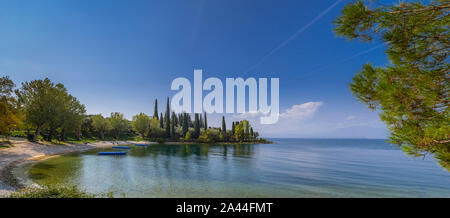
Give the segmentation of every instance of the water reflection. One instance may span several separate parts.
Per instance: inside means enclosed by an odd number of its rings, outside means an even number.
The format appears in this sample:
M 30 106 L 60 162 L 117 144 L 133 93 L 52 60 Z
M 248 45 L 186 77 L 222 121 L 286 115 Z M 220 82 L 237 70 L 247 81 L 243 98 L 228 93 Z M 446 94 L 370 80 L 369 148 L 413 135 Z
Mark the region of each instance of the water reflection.
M 144 147 L 137 147 L 131 150 L 130 150 L 129 154 L 136 157 L 147 157 L 149 156 L 156 157 L 159 155 L 174 156 L 178 157 L 201 156 L 208 157 L 210 153 L 215 154 L 219 154 L 225 158 L 231 154 L 235 157 L 250 158 L 253 154 L 255 145 L 251 144 L 216 144 L 212 145 L 204 144 L 165 144 L 163 145 L 155 145 Z

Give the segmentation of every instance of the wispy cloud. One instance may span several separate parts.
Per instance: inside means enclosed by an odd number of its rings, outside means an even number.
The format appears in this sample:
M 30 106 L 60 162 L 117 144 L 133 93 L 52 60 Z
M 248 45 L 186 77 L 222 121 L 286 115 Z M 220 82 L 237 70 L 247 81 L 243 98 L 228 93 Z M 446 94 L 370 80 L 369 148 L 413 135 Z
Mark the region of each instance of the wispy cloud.
M 323 104 L 323 102 L 309 102 L 302 104 L 298 105 L 294 105 L 283 113 L 280 114 L 280 118 L 293 119 L 304 119 L 312 117 L 316 112 Z
M 340 60 L 334 63 L 328 65 L 322 66 L 314 70 L 310 71 L 306 73 L 302 73 L 301 76 L 302 77 L 296 77 L 300 79 L 301 79 L 312 75 L 316 73 L 324 70 L 329 68 L 346 62 L 373 51 L 386 45 L 388 44 L 386 43 L 381 43 L 379 44 L 366 50 L 360 52 L 356 54 L 346 58 Z
M 244 74 L 254 69 L 264 62 L 264 61 L 279 50 L 284 47 L 289 43 L 300 35 L 310 27 L 318 21 L 328 13 L 343 0 L 338 0 L 335 2 L 323 11 L 304 26 L 302 27 L 298 30 L 292 35 L 284 41 L 277 46 L 273 48 L 270 52 L 263 56 L 259 61 L 244 72 Z
M 280 113 L 279 118 L 281 119 L 296 120 L 300 120 L 309 118 L 313 116 L 316 112 L 323 104 L 323 102 L 309 102 L 301 104 L 295 105 L 294 105 L 284 111 L 284 112 Z M 248 112 L 236 115 L 235 117 L 242 119 L 259 119 L 259 117 L 269 115 L 259 111 L 258 112 L 254 112 L 252 113 Z

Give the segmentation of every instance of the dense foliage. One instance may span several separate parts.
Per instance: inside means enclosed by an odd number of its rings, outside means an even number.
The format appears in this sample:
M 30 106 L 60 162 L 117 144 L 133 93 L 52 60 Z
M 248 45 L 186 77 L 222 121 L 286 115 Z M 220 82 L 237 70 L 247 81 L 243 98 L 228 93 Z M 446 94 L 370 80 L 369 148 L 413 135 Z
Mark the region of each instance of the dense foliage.
M 15 86 L 13 82 L 7 77 L 2 77 L 0 80 L 0 135 L 4 135 L 9 136 L 11 130 L 19 126 L 21 122 L 21 114 L 17 106 L 17 101 L 12 95 L 14 86 Z
M 36 80 L 29 82 L 22 83 L 22 87 L 16 91 L 18 102 L 22 111 L 25 116 L 25 121 L 35 128 L 33 140 L 38 140 L 39 133 L 42 133 L 44 139 L 50 141 L 55 137 L 61 141 L 65 140 L 66 134 L 68 132 L 75 132 L 78 139 L 81 137 L 80 128 L 81 130 L 82 119 L 85 112 L 85 107 L 74 97 L 68 93 L 66 88 L 61 83 L 54 84 L 47 78 L 43 80 Z M 45 128 L 46 132 L 42 132 Z
M 381 119 L 386 123 L 391 132 L 391 142 L 400 145 L 409 155 L 422 156 L 432 152 L 440 161 L 441 165 L 450 170 L 450 124 L 449 91 L 449 62 L 450 36 L 449 32 L 450 22 L 450 1 L 444 0 L 405 2 L 401 1 L 398 5 L 386 5 L 372 1 L 359 0 L 345 6 L 341 14 L 335 21 L 336 27 L 335 31 L 338 35 L 351 39 L 359 39 L 363 41 L 370 41 L 375 40 L 384 42 L 387 48 L 386 53 L 391 64 L 384 67 L 375 67 L 368 63 L 356 74 L 350 86 L 353 93 L 359 100 L 368 105 L 371 109 L 379 111 Z

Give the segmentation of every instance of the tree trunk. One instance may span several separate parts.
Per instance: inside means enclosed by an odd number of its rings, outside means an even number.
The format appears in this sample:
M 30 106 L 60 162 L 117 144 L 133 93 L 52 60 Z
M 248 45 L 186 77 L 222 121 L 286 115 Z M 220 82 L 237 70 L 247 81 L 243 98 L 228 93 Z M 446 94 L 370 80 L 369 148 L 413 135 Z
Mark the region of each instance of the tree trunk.
M 65 134 L 66 134 L 65 130 L 62 130 L 60 136 L 60 141 L 65 141 Z
M 34 134 L 33 140 L 37 142 L 38 141 L 38 137 L 40 133 L 41 129 L 41 126 L 38 126 Z
M 116 137 L 116 141 L 118 141 L 120 135 L 120 131 L 117 131 L 115 135 Z
M 100 131 L 100 135 L 102 140 L 104 140 L 104 132 L 102 131 Z
M 47 141 L 51 142 L 55 134 L 55 129 L 53 125 L 50 125 L 50 128 L 48 136 L 48 140 Z
M 81 138 L 81 126 L 79 126 L 77 130 L 77 133 L 76 135 L 78 142 Z

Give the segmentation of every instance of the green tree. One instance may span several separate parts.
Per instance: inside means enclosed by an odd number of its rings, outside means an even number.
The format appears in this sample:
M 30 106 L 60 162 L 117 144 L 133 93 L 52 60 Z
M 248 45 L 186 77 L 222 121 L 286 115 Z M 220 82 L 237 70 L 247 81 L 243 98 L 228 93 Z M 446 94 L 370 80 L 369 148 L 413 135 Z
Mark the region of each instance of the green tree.
M 60 119 L 58 122 L 58 128 L 60 129 L 59 138 L 60 141 L 64 141 L 66 137 L 66 133 L 70 132 L 74 132 L 77 140 L 81 140 L 81 128 L 85 114 L 86 110 L 84 105 L 79 102 L 76 98 L 70 95 L 64 95 L 65 97 L 63 109 L 58 117 Z
M 163 115 L 161 111 L 159 122 L 160 120 L 160 128 L 164 129 L 162 128 L 164 128 L 164 124 Z
M 23 109 L 27 122 L 34 126 L 36 129 L 33 139 L 36 141 L 42 129 L 46 126 L 49 128 L 47 136 L 47 140 L 51 140 L 54 135 L 55 135 L 58 128 L 62 131 L 66 131 L 70 122 L 81 123 L 81 117 L 84 112 L 84 106 L 79 103 L 74 97 L 68 94 L 66 89 L 63 85 L 59 83 L 55 85 L 47 78 L 43 80 L 36 80 L 29 82 L 22 83 L 21 89 L 15 91 L 20 104 Z
M 33 125 L 36 129 L 33 139 L 37 140 L 39 135 L 44 128 L 47 129 L 46 140 L 51 141 L 57 134 L 59 131 L 59 140 L 64 140 L 66 132 L 75 132 L 78 139 L 81 137 L 81 125 L 85 110 L 85 106 L 80 103 L 76 98 L 69 94 L 63 84 L 54 84 L 47 78 L 43 80 L 36 80 L 29 82 L 22 83 L 21 89 L 15 91 L 20 104 L 23 108 L 27 122 Z
M 81 128 L 82 135 L 86 137 L 92 137 L 95 130 L 92 124 L 92 116 L 94 115 L 88 115 L 83 118 Z
M 195 136 L 194 134 L 193 138 L 198 138 L 200 135 L 200 127 L 199 114 L 197 113 L 195 113 L 194 118 L 194 126 Z
M 232 136 L 230 137 L 235 138 L 235 129 L 236 125 L 234 121 L 232 123 L 232 127 L 231 134 Z
M 175 129 L 176 125 L 176 117 L 175 112 L 172 112 L 172 116 L 171 127 L 171 134 L 172 138 L 175 138 L 176 132 L 176 127 Z
M 119 112 L 113 112 L 109 118 L 108 118 L 111 125 L 111 131 L 116 140 L 118 140 L 120 136 L 121 132 L 127 130 L 128 126 L 128 121 L 125 119 L 123 114 Z
M 57 132 L 57 128 L 63 125 L 64 118 L 65 114 L 67 100 L 69 97 L 66 88 L 61 84 L 57 84 L 48 90 L 48 94 L 52 101 L 48 102 L 47 108 L 49 111 L 50 116 L 48 116 L 46 121 L 47 125 L 46 126 L 47 132 L 44 136 L 44 140 L 52 141 Z
M 155 99 L 154 112 L 153 118 L 159 119 L 158 116 L 158 103 L 157 99 Z
M 370 109 L 379 111 L 381 120 L 385 122 L 391 132 L 390 141 L 401 146 L 410 155 L 423 156 L 431 152 L 440 160 L 440 164 L 450 170 L 450 143 L 449 70 L 450 64 L 448 56 L 450 46 L 449 35 L 450 18 L 449 13 L 450 4 L 448 0 L 404 2 L 394 5 L 386 5 L 372 1 L 357 0 L 345 6 L 341 14 L 335 21 L 335 33 L 348 39 L 359 39 L 363 41 L 379 40 L 385 43 L 387 56 L 391 64 L 384 67 L 375 67 L 370 64 L 364 65 L 361 71 L 357 73 L 350 85 L 351 91 L 362 102 L 368 105 Z
M 166 109 L 165 115 L 164 119 L 165 125 L 166 138 L 170 138 L 171 133 L 170 128 L 170 113 L 169 98 L 167 98 Z
M 246 120 L 245 120 L 241 122 L 245 123 L 244 124 L 244 140 L 249 140 L 250 136 L 250 125 L 248 121 Z
M 226 117 L 222 116 L 222 123 L 221 132 L 222 140 L 227 140 L 227 136 L 226 125 L 225 118 Z
M 236 141 L 242 141 L 240 142 L 244 141 L 245 137 L 245 129 L 244 122 L 242 121 L 240 122 L 236 122 L 235 129 L 235 131 L 234 136 Z
M 16 90 L 16 94 L 18 97 L 20 103 L 24 109 L 26 120 L 28 122 L 35 127 L 35 132 L 33 138 L 34 141 L 37 141 L 40 133 L 42 129 L 48 118 L 52 115 L 49 111 L 49 104 L 52 100 L 48 94 L 49 90 L 53 88 L 54 84 L 47 78 L 43 80 L 36 80 L 29 82 L 22 83 L 22 86 L 20 90 Z
M 146 134 L 149 132 L 150 128 L 150 117 L 147 115 L 143 113 L 139 113 L 138 115 L 133 116 L 132 121 L 132 125 L 135 131 L 143 138 L 145 138 Z
M 92 121 L 92 125 L 95 130 L 100 134 L 100 138 L 103 140 L 104 140 L 106 132 L 111 130 L 111 125 L 108 119 L 106 119 L 100 114 L 96 114 L 98 115 L 94 115 L 91 117 Z
M 186 137 L 186 134 L 188 131 L 189 130 L 188 119 L 190 119 L 187 113 L 184 113 L 183 116 L 183 123 L 182 128 L 183 132 L 183 136 Z
M 182 126 L 184 121 L 183 114 L 184 113 L 180 113 L 178 116 L 179 126 Z
M 211 128 L 203 131 L 202 130 L 202 134 L 198 137 L 198 141 L 205 143 L 213 143 L 218 141 L 221 140 L 220 137 L 221 132 L 220 131 L 216 129 Z
M 257 139 L 259 137 L 259 133 L 256 131 L 254 131 L 254 139 Z
M 172 111 L 172 122 L 173 122 L 175 127 L 177 127 L 179 125 L 178 116 L 175 114 L 176 113 Z
M 185 139 L 186 141 L 190 141 L 191 139 L 191 135 L 189 131 L 187 131 L 185 135 Z
M 225 118 L 226 117 L 222 116 L 222 127 L 221 131 L 225 133 L 226 133 L 226 125 Z
M 21 118 L 20 113 L 17 107 L 16 98 L 12 97 L 13 89 L 15 85 L 11 79 L 7 76 L 0 78 L 0 135 L 4 135 L 8 137 L 12 129 L 18 126 L 21 122 Z
M 150 128 L 149 133 L 150 131 L 149 137 L 152 138 L 159 138 L 163 136 L 163 131 L 160 127 L 160 123 L 156 117 L 153 117 L 150 122 Z
M 207 119 L 207 115 L 205 111 L 204 114 L 204 129 L 207 130 L 208 128 Z

